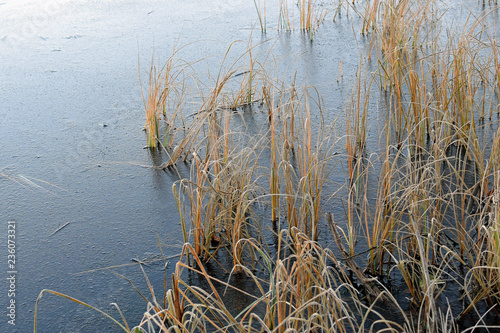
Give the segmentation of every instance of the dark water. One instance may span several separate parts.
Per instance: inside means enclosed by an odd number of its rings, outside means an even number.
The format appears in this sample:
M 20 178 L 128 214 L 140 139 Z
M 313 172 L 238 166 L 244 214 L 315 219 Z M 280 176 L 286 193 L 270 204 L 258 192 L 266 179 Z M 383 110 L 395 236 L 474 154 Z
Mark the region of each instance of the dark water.
M 145 120 L 138 71 L 139 57 L 143 84 L 147 83 L 148 68 L 153 52 L 159 65 L 170 55 L 174 47 L 197 41 L 179 51 L 179 57 L 189 61 L 204 59 L 197 67 L 200 73 L 218 70 L 224 53 L 233 41 L 242 40 L 233 46 L 231 57 L 238 57 L 251 41 L 254 45 L 270 39 L 257 48 L 265 54 L 271 50 L 291 74 L 301 82 L 317 85 L 326 101 L 325 115 L 331 120 L 339 115 L 350 93 L 365 41 L 358 34 L 359 19 L 352 11 L 333 22 L 329 20 L 320 29 L 313 40 L 297 31 L 279 34 L 276 30 L 277 4 L 268 4 L 268 31 L 263 35 L 259 29 L 253 1 L 177 1 L 116 1 L 20 0 L 0 2 L 0 211 L 3 259 L 7 252 L 5 245 L 8 221 L 16 221 L 16 327 L 8 326 L 5 311 L 8 301 L 6 284 L 0 292 L 1 310 L 0 326 L 11 332 L 32 331 L 35 302 L 41 289 L 50 289 L 67 294 L 99 308 L 118 318 L 119 314 L 109 303 L 117 303 L 131 326 L 139 322 L 147 305 L 124 278 L 112 273 L 124 274 L 146 297 L 150 296 L 143 273 L 131 258 L 143 260 L 157 259 L 159 255 L 158 237 L 166 257 L 179 254 L 183 240 L 171 188 L 178 175 L 156 169 L 167 158 L 144 149 L 146 139 L 142 129 Z M 118 331 L 118 327 L 92 310 L 47 293 L 39 304 L 38 326 L 39 332 L 97 332 Z M 157 261 L 144 268 L 157 293 L 162 293 L 163 263 Z M 376 115 L 370 115 L 368 142 L 373 138 L 373 151 L 378 147 L 378 128 Z M 332 182 L 345 183 L 344 173 L 332 175 Z M 2 276 L 7 275 L 6 260 L 2 259 Z M 341 60 L 344 77 L 337 81 Z M 180 172 L 187 175 L 189 170 L 181 165 Z M 174 257 L 169 268 L 169 275 L 175 263 Z

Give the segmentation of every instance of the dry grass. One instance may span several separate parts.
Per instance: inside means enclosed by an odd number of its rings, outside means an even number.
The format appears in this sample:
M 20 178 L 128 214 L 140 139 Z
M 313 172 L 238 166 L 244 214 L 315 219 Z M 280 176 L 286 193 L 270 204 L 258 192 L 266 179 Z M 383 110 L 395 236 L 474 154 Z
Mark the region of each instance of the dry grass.
M 163 306 L 152 300 L 140 328 L 145 331 L 180 332 L 232 331 L 237 332 L 374 332 L 459 332 L 462 318 L 475 313 L 477 322 L 469 331 L 488 325 L 482 317 L 500 303 L 500 207 L 500 137 L 498 121 L 494 119 L 500 86 L 497 43 L 494 32 L 487 26 L 488 15 L 471 16 L 444 35 L 442 28 L 444 11 L 436 1 L 376 0 L 366 3 L 361 30 L 368 42 L 367 58 L 375 58 L 376 67 L 360 62 L 350 101 L 344 106 L 345 132 L 337 120 L 325 123 L 323 99 L 314 87 L 289 83 L 275 71 L 279 62 L 270 55 L 257 54 L 251 43 L 238 60 L 247 59 L 245 66 L 237 61 L 219 69 L 193 118 L 178 116 L 189 90 L 182 79 L 189 64 L 177 68 L 171 58 L 161 72 L 152 68 L 146 111 L 150 146 L 162 136 L 169 139 L 161 146 L 170 156 L 164 168 L 172 168 L 182 160 L 191 163 L 191 177 L 177 181 L 173 188 L 182 223 L 185 244 Z M 203 265 L 210 261 L 216 264 L 219 253 L 232 257 L 231 276 L 253 280 L 254 291 L 237 290 L 252 300 L 242 312 L 232 313 L 220 287 L 236 289 L 228 282 L 211 277 Z M 299 1 L 300 30 L 314 32 L 327 14 L 312 1 Z M 335 224 L 327 214 L 332 233 L 320 238 L 318 233 L 332 202 L 337 198 L 346 205 L 342 222 Z M 367 117 L 378 112 L 380 121 L 379 150 L 367 155 Z M 235 118 L 245 105 L 250 112 L 263 115 L 260 130 L 239 126 Z M 184 282 L 186 271 L 206 279 L 207 291 Z M 330 184 L 331 174 L 347 163 L 345 185 Z M 284 30 L 292 27 L 286 2 L 280 2 L 280 17 Z M 401 280 L 408 298 L 389 289 L 393 278 Z M 463 307 L 451 306 L 447 296 L 454 295 L 461 289 Z M 267 248 L 266 227 L 274 231 L 275 250 Z M 370 110 L 373 92 L 381 92 L 379 110 Z M 263 31 L 266 24 L 262 4 L 256 2 Z M 182 133 L 176 129 L 175 122 L 186 124 Z M 333 238 L 338 250 L 325 243 Z M 398 323 L 389 314 L 400 314 Z
M 286 0 L 280 0 L 279 3 L 277 29 L 281 31 L 293 31 L 297 25 L 300 31 L 308 34 L 311 40 L 312 40 L 315 33 L 328 17 L 333 13 L 333 21 L 339 14 L 344 4 L 343 0 L 337 1 L 336 4 L 329 1 L 303 0 L 296 1 Z M 260 28 L 264 34 L 267 30 L 266 1 L 254 0 L 256 10 Z
M 219 330 L 252 331 L 254 327 L 273 332 L 322 330 L 341 331 L 362 331 L 368 327 L 365 321 L 368 315 L 380 316 L 374 323 L 385 325 L 388 331 L 458 331 L 456 318 L 462 318 L 472 309 L 479 313 L 478 304 L 485 299 L 489 307 L 497 305 L 499 288 L 498 173 L 499 154 L 497 133 L 484 133 L 482 122 L 491 117 L 499 80 L 497 41 L 485 24 L 487 16 L 469 17 L 456 35 L 441 33 L 441 9 L 435 1 L 417 2 L 388 0 L 369 2 L 365 8 L 363 34 L 370 39 L 368 57 L 377 57 L 379 75 L 367 75 L 371 67 L 360 64 L 350 103 L 345 107 L 346 137 L 336 136 L 335 123 L 323 125 L 321 98 L 315 97 L 310 87 L 297 88 L 293 82 L 287 89 L 282 79 L 271 78 L 266 70 L 247 77 L 245 92 L 254 91 L 252 81 L 264 82 L 261 89 L 269 120 L 259 139 L 250 139 L 240 132 L 231 132 L 230 115 L 220 111 L 202 121 L 208 124 L 206 158 L 195 158 L 192 179 L 181 181 L 191 210 L 190 214 L 181 213 L 183 221 L 190 215 L 191 233 L 185 232 L 185 240 L 195 245 L 187 252 L 207 262 L 225 244 L 234 259 L 233 273 L 244 272 L 252 276 L 260 293 L 246 311 L 232 318 L 214 290 L 202 292 L 186 285 L 192 293 L 189 321 L 202 331 L 217 318 Z M 345 142 L 347 170 L 346 230 L 339 228 L 340 234 L 334 233 L 341 257 L 317 244 L 318 230 L 326 198 L 336 193 L 324 194 L 324 185 L 338 160 L 339 140 Z M 370 98 L 377 85 L 385 94 L 380 152 L 369 157 L 365 155 Z M 279 246 L 274 259 L 266 255 L 261 224 L 265 217 L 257 216 L 252 208 L 263 203 L 270 205 L 270 221 L 286 221 L 288 228 L 278 232 Z M 402 278 L 411 297 L 410 304 L 418 309 L 416 316 L 406 316 L 398 302 L 375 277 L 385 280 L 395 274 Z M 319 11 L 313 1 L 299 1 L 300 30 L 314 32 L 327 13 Z M 441 305 L 449 286 L 460 287 L 469 304 L 458 314 L 451 314 L 451 308 Z M 403 314 L 403 322 L 394 323 L 375 312 L 375 304 L 383 300 Z M 249 269 L 263 260 L 267 271 L 267 288 Z M 288 30 L 292 26 L 287 3 L 280 3 L 281 28 Z M 370 199 L 368 183 L 374 170 L 379 172 L 376 200 Z M 360 239 L 368 250 L 367 260 L 354 260 Z M 227 138 L 246 143 L 244 149 L 229 147 Z M 215 110 L 216 97 L 209 98 L 203 109 Z M 348 306 L 338 290 L 344 288 L 353 301 Z M 223 86 L 236 72 L 227 72 L 218 83 Z M 361 288 L 355 289 L 348 271 L 353 271 Z M 264 303 L 265 310 L 261 317 L 251 310 Z M 312 133 L 313 115 L 321 120 Z M 198 261 L 198 273 L 210 279 Z M 368 307 L 361 301 L 363 294 L 371 299 Z M 234 106 L 254 99 L 236 99 Z M 467 274 L 462 277 L 457 267 L 466 268 Z M 195 266 L 179 263 L 183 267 L 195 271 Z M 189 143 L 197 135 L 186 136 Z M 178 189 L 177 201 L 183 202 Z M 215 236 L 218 245 L 211 248 Z M 216 87 L 213 97 L 221 92 Z M 344 250 L 342 239 L 349 245 Z

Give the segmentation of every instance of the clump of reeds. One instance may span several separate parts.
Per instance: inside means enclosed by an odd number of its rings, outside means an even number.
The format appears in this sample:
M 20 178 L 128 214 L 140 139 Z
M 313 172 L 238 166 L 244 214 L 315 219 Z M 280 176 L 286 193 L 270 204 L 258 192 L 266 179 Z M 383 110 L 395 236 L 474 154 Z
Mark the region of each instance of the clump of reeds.
M 147 95 L 143 94 L 143 100 L 146 118 L 146 123 L 144 129 L 147 135 L 147 147 L 155 149 L 159 144 L 167 147 L 171 147 L 177 132 L 177 126 L 180 118 L 182 118 L 182 110 L 185 106 L 187 95 L 186 78 L 188 69 L 182 61 L 176 58 L 177 53 L 183 48 L 177 49 L 174 47 L 172 54 L 167 61 L 165 65 L 160 68 L 154 65 L 154 59 L 151 60 Z
M 280 0 L 279 5 L 279 18 L 278 29 L 280 30 L 289 31 L 293 30 L 293 17 L 291 17 L 290 11 L 288 5 L 289 0 Z
M 488 115 L 485 89 L 495 89 L 497 70 L 478 60 L 484 53 L 493 61 L 497 53 L 476 38 L 479 23 L 474 22 L 459 39 L 450 38 L 442 45 L 438 33 L 428 30 L 427 24 L 433 20 L 433 3 L 415 4 L 405 1 L 396 4 L 382 3 L 368 12 L 380 18 L 371 20 L 373 40 L 368 51 L 378 56 L 379 75 L 370 77 L 363 72 L 371 67 L 360 66 L 350 105 L 346 109 L 346 154 L 348 169 L 347 231 L 341 233 L 348 246 L 342 253 L 349 265 L 343 269 L 353 271 L 363 290 L 372 298 L 391 299 L 399 309 L 399 304 L 376 283 L 375 276 L 385 279 L 396 272 L 404 281 L 411 296 L 410 302 L 420 310 L 416 320 L 405 318 L 405 324 L 408 330 L 425 328 L 434 331 L 444 322 L 455 329 L 448 310 L 437 305 L 446 292 L 449 279 L 467 292 L 476 287 L 483 291 L 469 301 L 472 308 L 483 298 L 492 298 L 496 289 L 496 257 L 481 254 L 486 247 L 494 254 L 497 235 L 495 229 L 486 229 L 472 237 L 473 224 L 486 220 L 485 207 L 493 208 L 494 197 L 489 190 L 498 151 L 488 152 L 477 136 L 478 119 L 473 111 L 479 106 L 481 115 Z M 219 94 L 236 72 L 220 75 L 213 94 L 204 105 L 205 118 L 200 118 L 206 144 L 204 159 L 195 154 L 192 180 L 181 182 L 184 193 L 176 187 L 178 203 L 183 193 L 189 199 L 190 214 L 181 213 L 183 221 L 189 214 L 192 233 L 185 232 L 185 240 L 194 244 L 191 254 L 204 261 L 210 260 L 221 247 L 217 244 L 227 244 L 233 259 L 234 272 L 246 272 L 244 257 L 252 258 L 247 264 L 255 265 L 256 254 L 261 252 L 257 238 L 263 236 L 254 226 L 261 218 L 253 214 L 252 206 L 264 202 L 270 206 L 272 221 L 286 220 L 292 249 L 299 252 L 303 245 L 297 237 L 317 241 L 325 195 L 323 189 L 335 162 L 337 137 L 332 127 L 323 125 L 321 98 L 312 99 L 310 86 L 299 90 L 293 83 L 289 89 L 277 84 L 278 80 L 248 74 L 244 87 L 260 80 L 263 101 L 268 117 L 268 126 L 259 140 L 240 139 L 242 133 L 230 132 L 231 115 L 222 108 L 205 106 L 217 103 Z M 365 156 L 367 120 L 374 79 L 379 79 L 379 86 L 386 96 L 380 151 L 370 157 Z M 277 323 L 287 321 L 287 315 L 298 310 L 290 307 L 290 300 L 267 305 L 266 319 L 261 319 L 267 329 L 299 328 L 300 324 L 280 327 Z M 368 254 L 364 272 L 361 264 L 350 259 L 356 256 L 356 244 L 359 239 L 365 239 Z M 289 267 L 278 257 L 274 263 L 277 271 L 270 273 L 271 280 L 278 274 L 293 282 Z M 378 163 L 380 171 L 377 196 L 372 200 L 368 192 L 373 170 Z M 457 278 L 457 265 L 472 267 L 466 278 Z M 252 143 L 243 149 L 229 146 L 230 141 Z M 274 297 L 277 301 L 286 291 L 276 287 Z M 185 137 L 187 148 L 202 130 L 195 135 Z M 303 308 L 318 314 L 323 310 L 316 306 Z M 245 89 L 247 96 L 260 89 Z M 256 98 L 239 98 L 235 101 L 252 101 Z M 342 269 L 341 280 L 350 282 Z M 490 84 L 489 88 L 480 88 L 479 82 Z M 262 179 L 268 179 L 268 184 L 262 187 Z M 313 116 L 318 120 L 313 130 Z M 332 254 L 328 260 L 338 261 Z M 488 36 L 489 45 L 496 45 Z M 312 113 L 310 100 L 315 101 Z
M 478 324 L 471 331 L 482 325 L 481 301 L 491 310 L 500 303 L 500 274 L 499 187 L 500 133 L 497 122 L 485 126 L 484 119 L 491 119 L 498 101 L 499 75 L 497 42 L 485 25 L 488 16 L 467 20 L 456 35 L 443 35 L 439 27 L 441 10 L 434 1 L 376 0 L 367 3 L 362 31 L 370 40 L 367 58 L 376 57 L 376 68 L 360 63 L 350 102 L 345 108 L 345 136 L 337 135 L 337 123 L 324 124 L 324 104 L 318 91 L 309 86 L 298 87 L 295 81 L 288 85 L 282 78 L 273 76 L 252 46 L 239 59 L 249 57 L 245 67 L 236 62 L 221 69 L 208 85 L 208 90 L 192 118 L 181 119 L 187 126 L 182 136 L 171 134 L 164 148 L 170 155 L 164 167 L 169 168 L 182 160 L 191 163 L 191 176 L 175 183 L 173 189 L 182 224 L 185 245 L 166 296 L 159 302 L 152 299 L 140 328 L 148 331 L 179 332 L 233 331 L 238 332 L 335 332 L 384 330 L 394 332 L 459 332 L 458 321 L 474 309 L 478 316 Z M 170 62 L 163 71 L 152 70 L 148 103 L 147 129 L 155 142 L 161 136 L 157 125 L 161 114 L 169 114 L 171 105 L 181 106 L 186 94 L 171 95 L 175 68 Z M 252 300 L 243 311 L 234 314 L 228 307 L 221 288 L 235 288 L 228 282 L 210 276 L 204 266 L 223 252 L 232 258 L 231 275 L 240 278 L 247 276 L 255 285 L 254 291 L 236 290 Z M 378 150 L 369 154 L 367 118 L 371 115 L 370 100 L 377 88 L 381 94 L 381 132 Z M 299 1 L 301 30 L 313 31 L 318 25 L 315 1 Z M 264 114 L 261 131 L 236 125 L 235 114 L 244 105 L 252 112 Z M 346 194 L 345 220 L 335 224 L 332 214 L 323 215 L 329 199 Z M 326 187 L 336 163 L 347 159 L 346 186 Z M 450 289 L 461 290 L 464 306 L 455 314 L 447 299 Z M 408 293 L 407 301 L 389 291 L 390 282 L 395 277 L 402 281 Z M 203 290 L 184 281 L 183 270 L 205 279 L 209 289 Z M 271 252 L 263 233 L 268 221 L 272 224 L 275 249 Z M 382 304 L 389 312 L 401 314 L 401 320 L 395 323 L 376 307 Z M 320 239 L 319 228 L 326 219 L 332 233 Z M 322 244 L 331 239 L 336 243 L 337 251 Z M 284 26 L 290 26 L 282 3 Z M 336 144 L 345 139 L 345 146 Z M 342 148 L 346 154 L 336 154 Z
M 309 32 L 311 38 L 314 33 L 319 27 L 322 24 L 330 10 L 322 6 L 317 6 L 316 0 L 298 0 L 299 16 L 299 25 L 301 30 Z
M 205 331 L 222 331 L 247 332 L 251 331 L 286 332 L 291 330 L 301 332 L 319 330 L 323 332 L 343 332 L 362 329 L 365 320 L 370 316 L 378 317 L 374 324 L 389 330 L 402 330 L 403 326 L 385 319 L 372 308 L 364 306 L 360 301 L 358 292 L 349 284 L 342 265 L 338 262 L 332 252 L 323 248 L 298 231 L 291 232 L 283 231 L 278 236 L 278 258 L 270 258 L 256 240 L 246 240 L 237 245 L 246 248 L 252 248 L 262 256 L 261 263 L 266 272 L 265 280 L 255 275 L 251 269 L 244 266 L 240 267 L 255 284 L 255 291 L 236 290 L 255 300 L 239 313 L 232 313 L 229 309 L 220 288 L 215 287 L 214 282 L 233 289 L 230 284 L 210 276 L 199 261 L 197 268 L 186 264 L 183 256 L 177 265 L 174 282 L 167 294 L 171 295 L 175 289 L 180 293 L 179 297 L 183 299 L 182 317 L 177 318 L 173 305 L 160 312 L 166 316 L 166 320 L 161 320 L 160 313 L 153 311 L 148 312 L 139 326 L 153 330 L 159 329 L 163 332 L 176 331 L 186 332 Z M 181 276 L 183 268 L 204 278 L 209 286 L 210 290 L 202 290 L 183 281 Z M 185 245 L 183 254 L 194 251 L 190 245 Z M 347 293 L 349 301 L 344 300 Z
M 465 27 L 457 28 L 460 33 L 456 36 L 449 34 L 445 40 L 438 27 L 435 4 L 431 1 L 422 3 L 406 1 L 375 1 L 367 8 L 363 32 L 372 34 L 378 54 L 380 86 L 387 94 L 387 108 L 380 160 L 379 194 L 373 214 L 366 201 L 355 201 L 355 210 L 349 207 L 348 212 L 356 211 L 360 222 L 365 221 L 366 238 L 370 249 L 367 266 L 369 273 L 381 275 L 396 267 L 405 280 L 414 301 L 426 313 L 433 310 L 435 300 L 446 288 L 446 277 L 454 276 L 457 264 L 471 267 L 467 278 L 454 281 L 465 288 L 464 298 L 470 298 L 470 306 L 463 311 L 462 316 L 483 299 L 491 299 L 496 292 L 494 256 L 483 255 L 485 249 L 494 246 L 495 233 L 484 227 L 474 230 L 488 221 L 494 201 L 491 186 L 494 175 L 492 164 L 499 156 L 495 149 L 487 150 L 484 138 L 495 147 L 496 135 L 486 133 L 481 122 L 490 112 L 496 89 L 495 42 L 485 24 L 486 15 L 465 20 Z M 349 158 L 349 179 L 355 178 L 354 167 L 355 147 L 351 139 L 356 136 L 350 133 L 346 148 Z M 353 119 L 360 119 L 355 111 L 348 115 L 348 130 L 355 129 Z M 475 287 L 482 291 L 471 298 Z M 478 137 L 479 130 L 484 133 L 482 138 Z M 349 216 L 348 221 L 356 220 Z
M 334 10 L 334 5 L 328 2 L 320 2 L 318 4 L 316 0 L 300 0 L 290 5 L 291 0 L 279 0 L 278 20 L 277 29 L 283 31 L 290 31 L 294 30 L 295 25 L 298 24 L 300 31 L 308 33 L 312 41 L 312 39 L 314 34 L 324 22 L 329 14 Z M 261 1 L 254 0 L 254 4 L 256 9 L 261 31 L 266 32 L 267 28 L 266 5 L 265 0 L 262 4 Z M 340 13 L 343 1 L 338 1 L 333 19 Z M 298 17 L 298 22 L 295 21 L 295 17 Z

